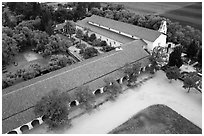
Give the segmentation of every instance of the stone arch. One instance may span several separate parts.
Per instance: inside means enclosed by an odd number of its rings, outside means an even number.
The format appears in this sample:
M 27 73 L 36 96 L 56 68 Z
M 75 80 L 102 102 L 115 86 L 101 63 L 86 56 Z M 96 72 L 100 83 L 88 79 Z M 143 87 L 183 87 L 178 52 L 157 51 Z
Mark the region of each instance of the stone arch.
M 143 72 L 143 69 L 145 68 L 141 67 L 140 70 L 140 72 Z
M 79 103 L 77 100 L 73 100 L 75 101 L 70 102 L 69 106 L 70 104 L 70 107 L 74 107 L 80 104 Z
M 101 94 L 101 89 L 98 89 L 94 91 L 94 95 L 98 95 Z
M 128 76 L 124 76 L 122 79 L 122 83 L 126 82 L 128 80 Z
M 14 131 L 10 131 L 6 134 L 18 134 L 17 131 L 13 130 Z
M 107 86 L 104 86 L 103 88 L 103 92 L 106 92 L 107 90 Z
M 28 125 L 24 125 L 20 127 L 20 130 L 23 132 L 29 130 L 29 126 Z
M 44 114 L 42 117 L 42 121 L 45 121 L 47 118 Z
M 32 121 L 31 124 L 33 127 L 34 127 L 40 124 L 39 120 L 37 119 L 36 119 Z
M 120 84 L 120 79 L 115 80 Z

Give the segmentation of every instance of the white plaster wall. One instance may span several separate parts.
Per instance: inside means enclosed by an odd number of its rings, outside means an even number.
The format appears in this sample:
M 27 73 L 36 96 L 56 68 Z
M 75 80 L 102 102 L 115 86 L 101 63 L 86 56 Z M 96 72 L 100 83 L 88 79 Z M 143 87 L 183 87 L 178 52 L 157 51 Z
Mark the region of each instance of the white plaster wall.
M 147 43 L 147 47 L 145 48 L 149 49 L 147 50 L 151 52 L 156 46 L 160 46 L 165 47 L 166 45 L 166 35 L 162 34 L 153 42 L 146 40 L 142 39 Z
M 153 42 L 152 42 L 142 39 L 147 43 L 146 48 L 147 50 L 151 52 L 153 49 Z
M 93 33 L 95 34 L 97 38 L 107 42 L 108 45 L 110 46 L 117 47 L 122 45 L 122 43 L 115 40 L 111 39 L 107 37 L 94 32 L 89 32 L 88 34 L 89 36 Z
M 166 35 L 162 34 L 153 42 L 153 48 L 157 46 L 165 47 L 166 45 Z

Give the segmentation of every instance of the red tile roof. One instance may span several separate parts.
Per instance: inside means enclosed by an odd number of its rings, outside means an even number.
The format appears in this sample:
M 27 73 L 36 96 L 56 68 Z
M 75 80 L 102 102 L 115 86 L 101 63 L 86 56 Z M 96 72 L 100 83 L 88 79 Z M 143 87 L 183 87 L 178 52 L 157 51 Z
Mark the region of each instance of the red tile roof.
M 92 28 L 93 26 L 88 24 L 87 22 L 89 21 L 105 26 L 119 31 L 122 32 L 129 34 L 133 36 L 139 37 L 139 38 L 147 40 L 152 42 L 156 40 L 162 33 L 161 32 L 146 28 L 142 27 L 141 27 L 127 23 L 122 22 L 107 18 L 95 15 L 90 16 L 92 17 L 88 17 L 82 20 L 77 22 L 76 24 L 78 25 Z M 100 33 L 101 29 L 98 30 L 94 29 L 96 31 Z M 98 26 L 97 28 L 99 28 Z M 114 33 L 113 31 L 112 33 Z M 125 37 L 124 35 L 123 37 Z

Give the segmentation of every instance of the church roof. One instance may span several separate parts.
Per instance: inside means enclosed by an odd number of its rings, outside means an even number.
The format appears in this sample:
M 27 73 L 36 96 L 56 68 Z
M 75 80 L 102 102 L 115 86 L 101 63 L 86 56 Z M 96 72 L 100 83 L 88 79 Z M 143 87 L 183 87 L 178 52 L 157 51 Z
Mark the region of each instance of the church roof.
M 142 27 L 141 27 L 127 23 L 122 22 L 107 18 L 98 16 L 97 15 L 93 15 L 90 17 L 88 17 L 82 20 L 77 22 L 77 26 L 78 25 L 92 28 L 94 26 L 87 23 L 89 21 L 105 26 L 119 31 L 122 32 L 129 34 L 133 36 L 135 36 L 148 41 L 154 42 L 162 33 L 158 31 Z M 101 29 L 98 28 L 100 27 L 96 27 L 100 30 L 97 30 L 97 32 L 100 32 Z M 123 37 L 125 37 L 124 35 Z

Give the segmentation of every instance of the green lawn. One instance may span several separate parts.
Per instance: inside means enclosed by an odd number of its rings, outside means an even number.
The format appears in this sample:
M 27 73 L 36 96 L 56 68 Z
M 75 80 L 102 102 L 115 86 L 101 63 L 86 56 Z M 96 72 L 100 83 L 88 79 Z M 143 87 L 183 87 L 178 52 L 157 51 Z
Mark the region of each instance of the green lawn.
M 19 55 L 14 56 L 16 57 L 12 60 L 18 63 L 19 64 L 15 66 L 14 63 L 9 64 L 7 67 L 7 71 L 10 72 L 14 72 L 18 69 L 20 69 L 27 68 L 30 64 L 34 63 L 38 63 L 42 65 L 43 66 L 47 64 L 48 64 L 49 60 L 49 58 L 46 59 L 44 58 L 40 55 L 32 51 L 26 51 L 22 53 L 17 54 Z M 28 61 L 25 57 L 26 56 L 24 55 L 29 53 L 34 54 L 36 57 L 36 59 L 32 61 Z
M 115 134 L 201 134 L 202 130 L 191 122 L 170 108 L 164 105 L 154 105 L 146 108 L 135 115 L 130 119 L 110 132 L 108 133 Z

